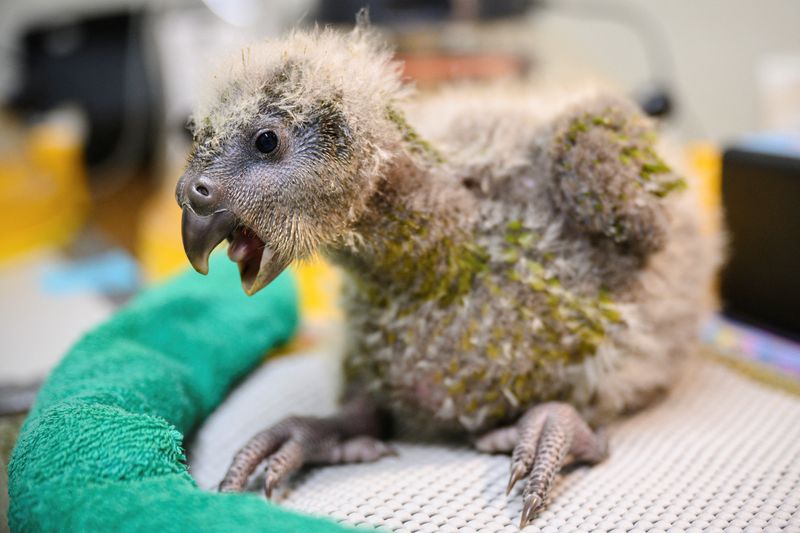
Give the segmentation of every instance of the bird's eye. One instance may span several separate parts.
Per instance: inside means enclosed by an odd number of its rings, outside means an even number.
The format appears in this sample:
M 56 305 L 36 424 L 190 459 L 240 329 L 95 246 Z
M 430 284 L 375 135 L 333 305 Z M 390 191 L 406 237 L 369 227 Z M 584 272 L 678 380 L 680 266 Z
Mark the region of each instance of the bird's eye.
M 255 145 L 258 151 L 264 154 L 269 154 L 275 151 L 278 146 L 278 136 L 273 130 L 267 130 L 258 135 L 255 141 Z

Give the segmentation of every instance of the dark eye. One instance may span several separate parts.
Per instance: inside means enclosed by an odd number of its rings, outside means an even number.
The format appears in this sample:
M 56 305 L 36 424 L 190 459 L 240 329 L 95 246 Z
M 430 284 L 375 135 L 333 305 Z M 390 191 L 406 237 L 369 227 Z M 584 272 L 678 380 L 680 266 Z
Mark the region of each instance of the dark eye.
M 273 130 L 269 130 L 263 132 L 258 135 L 255 141 L 255 145 L 258 151 L 264 154 L 270 154 L 278 147 L 278 136 Z

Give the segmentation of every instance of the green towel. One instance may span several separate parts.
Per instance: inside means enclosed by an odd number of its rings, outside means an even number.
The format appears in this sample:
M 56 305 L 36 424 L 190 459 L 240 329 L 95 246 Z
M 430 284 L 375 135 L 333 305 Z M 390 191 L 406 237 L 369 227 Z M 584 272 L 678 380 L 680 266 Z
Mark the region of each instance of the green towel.
M 191 272 L 144 293 L 125 309 L 81 339 L 55 369 L 43 387 L 21 431 L 9 467 L 9 523 L 12 531 L 231 531 L 346 531 L 331 521 L 303 516 L 266 503 L 255 495 L 219 494 L 200 491 L 188 473 L 183 447 L 184 435 L 198 425 L 220 402 L 230 387 L 261 361 L 266 350 L 291 338 L 297 323 L 297 302 L 293 279 L 286 273 L 258 295 L 249 299 L 240 291 L 236 266 L 221 256 L 214 258 L 208 279 Z

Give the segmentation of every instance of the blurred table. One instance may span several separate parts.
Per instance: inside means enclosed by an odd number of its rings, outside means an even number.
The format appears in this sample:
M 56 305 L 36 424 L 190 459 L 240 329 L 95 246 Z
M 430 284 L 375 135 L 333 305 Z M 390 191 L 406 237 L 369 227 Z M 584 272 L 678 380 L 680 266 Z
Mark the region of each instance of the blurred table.
M 0 268 L 0 383 L 26 383 L 43 378 L 73 343 L 84 333 L 110 315 L 116 306 L 112 300 L 100 294 L 89 291 L 59 292 L 48 290 L 43 281 L 49 273 L 68 266 L 70 261 L 54 251 L 43 251 L 3 264 Z

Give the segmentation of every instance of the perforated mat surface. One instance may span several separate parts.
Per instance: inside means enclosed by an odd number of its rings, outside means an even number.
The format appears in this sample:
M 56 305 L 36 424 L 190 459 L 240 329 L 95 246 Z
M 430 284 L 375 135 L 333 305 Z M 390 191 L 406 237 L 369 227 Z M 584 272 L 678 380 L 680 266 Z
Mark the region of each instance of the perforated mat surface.
M 710 360 L 698 358 L 690 362 L 681 380 L 663 402 L 608 428 L 612 456 L 600 466 L 575 468 L 558 479 L 549 507 L 524 531 L 769 531 L 800 532 L 800 398 L 765 386 Z M 522 502 L 518 487 L 507 498 L 504 493 L 509 474 L 508 457 L 482 455 L 470 449 L 399 443 L 400 456 L 370 464 L 321 467 L 297 475 L 275 499 L 281 505 L 312 514 L 327 515 L 348 524 L 377 526 L 393 531 L 517 531 Z M 236 450 L 255 432 L 289 414 L 325 415 L 334 411 L 339 375 L 337 362 L 322 352 L 276 359 L 258 370 L 229 397 L 199 431 L 190 450 L 190 470 L 201 487 L 214 489 Z M 251 488 L 260 492 L 264 477 L 255 476 Z

